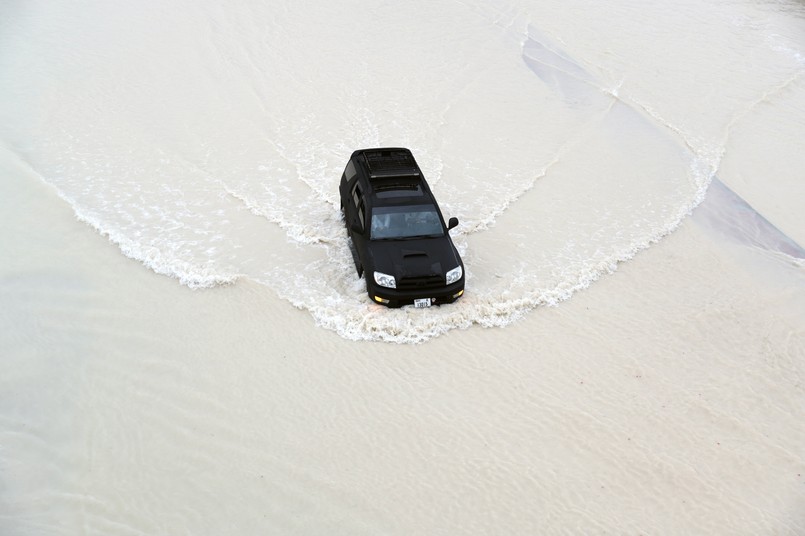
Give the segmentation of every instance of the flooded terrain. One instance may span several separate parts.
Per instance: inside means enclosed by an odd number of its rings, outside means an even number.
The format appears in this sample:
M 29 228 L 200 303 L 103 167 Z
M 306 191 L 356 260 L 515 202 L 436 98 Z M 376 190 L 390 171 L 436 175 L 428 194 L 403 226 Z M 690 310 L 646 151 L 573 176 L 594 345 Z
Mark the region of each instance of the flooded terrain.
M 693 1 L 670 6 L 615 3 L 527 1 L 400 5 L 182 2 L 115 5 L 89 0 L 78 5 L 35 1 L 0 6 L 0 301 L 0 533 L 7 534 L 501 534 L 645 533 L 796 534 L 805 531 L 802 376 L 805 353 L 805 220 L 802 215 L 805 119 L 805 11 L 801 2 Z M 353 149 L 379 146 L 411 147 L 445 214 L 462 222 L 451 232 L 467 268 L 466 295 L 449 307 L 390 310 L 370 302 L 356 275 L 338 205 L 338 181 Z

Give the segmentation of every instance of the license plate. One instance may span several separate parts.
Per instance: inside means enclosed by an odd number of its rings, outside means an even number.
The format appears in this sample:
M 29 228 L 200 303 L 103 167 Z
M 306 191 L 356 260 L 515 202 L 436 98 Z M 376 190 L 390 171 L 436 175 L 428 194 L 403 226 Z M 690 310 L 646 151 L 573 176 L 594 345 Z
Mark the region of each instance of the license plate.
M 426 298 L 422 299 L 416 299 L 414 300 L 414 304 L 415 308 L 423 308 L 430 307 L 431 305 L 431 299 L 429 298 Z

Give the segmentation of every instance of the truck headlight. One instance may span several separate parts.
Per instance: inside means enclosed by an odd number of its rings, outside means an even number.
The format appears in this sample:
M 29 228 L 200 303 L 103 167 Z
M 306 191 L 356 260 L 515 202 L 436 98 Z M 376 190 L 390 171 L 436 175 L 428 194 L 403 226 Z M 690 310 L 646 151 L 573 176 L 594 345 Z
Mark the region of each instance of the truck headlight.
M 459 264 L 459 266 L 447 272 L 446 277 L 446 284 L 451 284 L 457 281 L 462 278 L 463 272 L 462 268 Z
M 374 279 L 377 284 L 384 287 L 391 288 L 396 288 L 396 281 L 394 276 L 388 275 L 380 272 L 374 271 Z

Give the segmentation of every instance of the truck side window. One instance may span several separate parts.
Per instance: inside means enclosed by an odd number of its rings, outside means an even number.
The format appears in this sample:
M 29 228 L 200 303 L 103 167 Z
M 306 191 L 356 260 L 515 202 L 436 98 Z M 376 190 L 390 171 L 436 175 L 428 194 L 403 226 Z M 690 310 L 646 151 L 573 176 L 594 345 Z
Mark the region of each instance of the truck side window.
M 358 220 L 360 224 L 362 229 L 366 229 L 365 228 L 364 208 L 363 203 L 362 200 L 358 207 L 357 216 L 358 214 Z
M 362 190 L 359 183 L 356 180 L 356 182 L 352 189 L 352 200 L 356 209 L 356 213 L 362 229 L 365 229 L 365 214 L 364 199 L 362 194 Z
M 354 164 L 351 159 L 347 165 L 345 171 L 345 178 L 347 182 L 351 181 L 356 175 L 356 169 Z
M 362 199 L 362 194 L 360 186 L 358 182 L 357 181 L 354 187 L 353 186 L 352 197 L 354 204 L 357 208 L 360 203 L 361 205 Z

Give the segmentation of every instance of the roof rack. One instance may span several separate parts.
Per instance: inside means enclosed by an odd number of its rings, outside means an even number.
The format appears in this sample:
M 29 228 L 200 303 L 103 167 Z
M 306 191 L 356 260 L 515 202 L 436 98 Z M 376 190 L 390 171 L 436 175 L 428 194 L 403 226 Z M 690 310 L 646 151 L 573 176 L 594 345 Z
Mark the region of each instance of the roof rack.
M 404 176 L 418 177 L 420 174 L 419 168 L 410 151 L 403 149 L 392 149 L 390 150 L 377 150 L 364 152 L 364 155 L 371 179 L 394 177 L 406 177 Z

